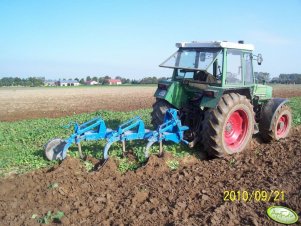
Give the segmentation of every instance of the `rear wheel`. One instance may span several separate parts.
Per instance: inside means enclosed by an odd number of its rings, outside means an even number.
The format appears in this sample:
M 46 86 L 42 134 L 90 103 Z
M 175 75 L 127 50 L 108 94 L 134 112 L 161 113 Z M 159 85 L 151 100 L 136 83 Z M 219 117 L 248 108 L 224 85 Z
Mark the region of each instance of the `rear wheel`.
M 288 105 L 283 104 L 277 111 L 274 116 L 272 120 L 272 123 L 271 130 L 269 131 L 262 129 L 261 133 L 261 137 L 266 141 L 277 140 L 284 138 L 286 138 L 289 134 L 291 129 L 292 117 L 291 110 Z
M 210 156 L 216 156 L 220 157 L 226 154 L 232 154 L 240 152 L 245 149 L 248 144 L 251 140 L 254 129 L 254 116 L 253 107 L 250 102 L 245 96 L 235 93 L 232 93 L 223 95 L 215 109 L 211 109 L 205 113 L 205 117 L 202 130 L 202 142 L 206 151 L 207 151 Z
M 158 126 L 162 124 L 164 120 L 164 116 L 166 112 L 169 108 L 173 108 L 173 105 L 172 105 L 168 102 L 166 100 L 157 98 L 155 103 L 153 105 L 153 110 L 151 114 L 152 120 L 151 122 L 155 129 L 157 129 Z

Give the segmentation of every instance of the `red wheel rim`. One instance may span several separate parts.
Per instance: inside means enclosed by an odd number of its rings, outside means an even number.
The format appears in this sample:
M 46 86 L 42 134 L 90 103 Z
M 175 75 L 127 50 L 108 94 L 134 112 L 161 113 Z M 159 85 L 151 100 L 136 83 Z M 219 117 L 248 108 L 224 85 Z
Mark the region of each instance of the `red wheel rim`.
M 231 151 L 235 152 L 240 146 L 243 142 L 246 136 L 248 128 L 249 123 L 248 120 L 248 116 L 247 114 L 244 110 L 240 109 L 235 111 L 230 115 L 230 116 L 226 123 L 226 125 L 224 131 L 224 140 L 227 146 Z
M 285 115 L 281 115 L 279 119 L 278 119 L 276 132 L 277 134 L 277 136 L 281 137 L 285 136 L 285 135 L 287 131 L 289 120 L 288 115 L 284 114 Z

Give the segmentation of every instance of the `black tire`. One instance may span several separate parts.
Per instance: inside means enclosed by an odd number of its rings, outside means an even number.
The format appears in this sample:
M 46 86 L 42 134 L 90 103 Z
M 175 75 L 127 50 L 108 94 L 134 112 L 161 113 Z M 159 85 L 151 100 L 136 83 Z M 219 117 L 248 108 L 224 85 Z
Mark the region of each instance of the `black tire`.
M 269 142 L 273 140 L 279 140 L 287 137 L 290 133 L 292 125 L 292 115 L 290 107 L 285 104 L 284 104 L 278 108 L 272 120 L 272 123 L 271 130 L 268 130 L 259 126 L 260 131 L 260 135 L 265 142 Z M 281 123 L 284 117 L 286 122 L 283 129 L 281 127 L 280 129 L 282 123 Z
M 168 109 L 170 108 L 174 108 L 175 107 L 168 102 L 166 100 L 157 98 L 155 103 L 153 105 L 153 110 L 151 114 L 151 118 L 152 118 L 151 122 L 155 129 L 157 129 L 159 125 L 160 125 L 163 123 L 165 114 Z
M 226 154 L 232 154 L 240 152 L 246 148 L 252 137 L 254 130 L 254 114 L 253 107 L 250 102 L 245 96 L 235 93 L 231 93 L 227 94 L 224 94 L 221 99 L 220 99 L 216 108 L 205 111 L 205 116 L 202 128 L 202 143 L 209 156 L 223 157 Z

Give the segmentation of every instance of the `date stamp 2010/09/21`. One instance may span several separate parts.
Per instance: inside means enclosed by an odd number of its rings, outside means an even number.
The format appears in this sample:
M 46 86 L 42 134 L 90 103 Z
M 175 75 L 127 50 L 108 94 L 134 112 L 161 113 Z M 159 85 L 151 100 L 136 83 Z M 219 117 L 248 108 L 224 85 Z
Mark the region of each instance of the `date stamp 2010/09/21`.
M 255 190 L 251 191 L 243 190 L 242 191 L 238 190 L 225 190 L 223 194 L 223 200 L 233 202 L 237 201 L 252 202 L 252 201 L 259 202 L 274 202 L 285 201 L 285 195 L 284 191 L 276 190 Z

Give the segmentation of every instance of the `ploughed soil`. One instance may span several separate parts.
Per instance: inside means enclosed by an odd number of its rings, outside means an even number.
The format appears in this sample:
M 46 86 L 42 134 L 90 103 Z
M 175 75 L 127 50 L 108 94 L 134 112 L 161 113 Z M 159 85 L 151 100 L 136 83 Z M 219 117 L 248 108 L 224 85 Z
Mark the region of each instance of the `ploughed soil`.
M 268 217 L 265 212 L 269 206 L 278 205 L 289 207 L 301 217 L 301 127 L 296 127 L 289 138 L 276 142 L 266 144 L 261 142 L 260 137 L 254 137 L 248 150 L 229 158 L 202 160 L 197 156 L 182 159 L 178 169 L 172 171 L 165 162 L 173 156 L 167 153 L 162 159 L 152 155 L 147 165 L 143 168 L 122 174 L 117 170 L 115 162 L 111 158 L 100 171 L 87 172 L 80 159 L 68 158 L 61 163 L 49 169 L 40 170 L 22 175 L 15 175 L 0 181 L 0 225 L 38 225 L 37 220 L 31 218 L 34 213 L 41 217 L 49 211 L 55 212 L 59 210 L 64 212 L 65 216 L 52 225 L 257 225 L 278 225 Z M 274 193 L 269 201 L 251 199 L 247 201 L 224 201 L 224 191 L 247 191 L 251 193 L 257 190 L 270 192 L 272 190 L 284 193 L 284 198 Z M 57 187 L 50 187 L 57 182 Z M 297 224 L 301 223 L 300 218 Z
M 0 121 L 11 121 L 27 119 L 50 117 L 51 118 L 82 113 L 94 112 L 100 110 L 129 111 L 146 108 L 151 108 L 155 100 L 153 96 L 157 86 L 134 86 L 112 87 L 106 87 L 98 86 L 96 87 L 79 87 L 57 88 L 0 88 Z M 273 87 L 273 96 L 288 98 L 296 96 L 301 96 L 301 85 L 277 85 Z
M 0 89 L 0 121 L 13 121 L 25 119 L 44 118 L 46 117 L 51 118 L 59 117 L 76 114 L 94 112 L 100 110 L 125 111 L 130 111 L 140 109 L 149 108 L 155 100 L 153 96 L 156 89 L 156 86 L 127 86 L 119 87 L 115 86 L 111 87 L 78 87 L 56 88 L 4 88 Z

